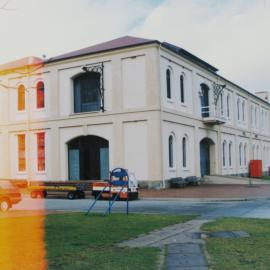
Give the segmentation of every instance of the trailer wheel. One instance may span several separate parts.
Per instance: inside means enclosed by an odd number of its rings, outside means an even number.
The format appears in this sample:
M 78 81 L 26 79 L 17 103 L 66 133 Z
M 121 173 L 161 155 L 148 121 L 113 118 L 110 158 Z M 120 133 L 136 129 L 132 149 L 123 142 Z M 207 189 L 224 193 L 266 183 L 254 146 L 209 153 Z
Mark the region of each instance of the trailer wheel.
M 78 190 L 77 195 L 79 199 L 84 199 L 85 197 L 85 193 L 83 191 L 79 191 Z
M 77 194 L 75 192 L 71 191 L 69 193 L 68 191 L 67 198 L 70 200 L 74 200 L 77 196 Z
M 2 212 L 6 212 L 8 211 L 10 207 L 10 203 L 8 199 L 3 199 L 1 200 L 0 201 L 0 211 Z

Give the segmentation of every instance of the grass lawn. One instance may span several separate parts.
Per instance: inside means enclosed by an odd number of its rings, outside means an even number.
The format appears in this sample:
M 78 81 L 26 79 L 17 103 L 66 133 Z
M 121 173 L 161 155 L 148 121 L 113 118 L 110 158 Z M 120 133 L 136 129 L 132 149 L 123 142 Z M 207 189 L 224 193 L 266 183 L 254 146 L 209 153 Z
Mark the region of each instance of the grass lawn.
M 254 219 L 224 218 L 211 223 L 204 224 L 201 229 L 205 231 L 241 230 L 247 231 L 251 234 L 250 238 L 231 239 L 211 238 L 207 238 L 207 250 L 210 255 L 213 265 L 211 269 L 226 270 L 233 270 L 231 269 L 240 270 L 270 270 L 270 220 Z
M 70 214 L 48 215 L 46 219 L 46 244 L 47 248 L 48 270 L 119 270 L 139 270 L 143 269 L 147 270 L 156 269 L 159 254 L 159 250 L 155 248 L 119 248 L 114 245 L 118 242 L 138 236 L 139 234 L 146 233 L 172 224 L 184 222 L 195 217 L 193 216 L 155 215 L 131 214 L 127 216 L 123 214 L 116 214 L 106 217 L 95 215 L 85 216 L 81 213 Z

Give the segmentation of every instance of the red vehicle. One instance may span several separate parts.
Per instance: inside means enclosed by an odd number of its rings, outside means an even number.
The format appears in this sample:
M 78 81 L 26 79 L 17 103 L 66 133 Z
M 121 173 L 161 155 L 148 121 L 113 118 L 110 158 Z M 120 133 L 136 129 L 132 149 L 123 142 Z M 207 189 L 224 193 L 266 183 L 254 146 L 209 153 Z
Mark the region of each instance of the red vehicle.
M 13 205 L 18 203 L 21 201 L 22 197 L 20 192 L 18 188 L 14 185 L 13 185 L 11 181 L 5 180 L 0 180 L 0 210 L 1 212 L 5 212 L 9 210 Z

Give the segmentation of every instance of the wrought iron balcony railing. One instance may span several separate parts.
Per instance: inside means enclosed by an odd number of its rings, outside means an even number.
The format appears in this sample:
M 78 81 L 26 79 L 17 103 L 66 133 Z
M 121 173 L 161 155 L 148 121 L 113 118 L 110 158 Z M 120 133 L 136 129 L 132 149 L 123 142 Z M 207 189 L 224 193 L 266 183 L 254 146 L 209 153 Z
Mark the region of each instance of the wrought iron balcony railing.
M 220 108 L 216 108 L 215 106 L 204 106 L 206 107 L 201 107 L 201 115 L 204 123 L 206 124 L 210 124 L 214 125 L 217 124 L 221 124 L 225 123 L 227 119 L 226 118 L 224 115 L 224 111 Z

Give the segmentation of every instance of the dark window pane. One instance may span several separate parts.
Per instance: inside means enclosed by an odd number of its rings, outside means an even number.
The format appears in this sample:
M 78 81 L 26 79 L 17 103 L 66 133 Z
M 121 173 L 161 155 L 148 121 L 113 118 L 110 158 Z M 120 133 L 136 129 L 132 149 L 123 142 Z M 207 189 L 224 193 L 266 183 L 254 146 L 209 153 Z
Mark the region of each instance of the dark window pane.
M 100 109 L 101 102 L 100 101 L 100 74 L 96 72 L 89 72 L 91 73 L 86 73 L 81 75 L 74 80 L 74 109 L 75 113 L 80 112 L 99 111 Z
M 172 168 L 174 164 L 173 157 L 173 137 L 171 134 L 169 137 L 169 143 L 168 141 L 169 145 L 168 145 L 169 147 L 169 167 Z
M 184 77 L 182 74 L 180 77 L 180 93 L 181 103 L 184 103 L 185 101 L 184 85 Z
M 171 99 L 171 73 L 169 69 L 167 69 L 166 74 L 167 91 L 167 98 Z
M 37 86 L 36 90 L 37 88 L 37 101 L 36 99 L 37 104 L 37 108 L 44 108 L 44 83 L 42 82 L 38 82 Z

